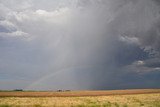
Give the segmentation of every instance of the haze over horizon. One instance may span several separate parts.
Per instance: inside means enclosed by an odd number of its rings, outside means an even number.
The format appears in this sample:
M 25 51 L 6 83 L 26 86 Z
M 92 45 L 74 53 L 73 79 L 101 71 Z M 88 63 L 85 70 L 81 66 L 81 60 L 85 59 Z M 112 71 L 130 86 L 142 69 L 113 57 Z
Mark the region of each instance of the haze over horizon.
M 80 90 L 120 89 L 137 88 L 160 88 L 160 0 L 0 0 L 0 90 L 7 89 L 45 90 L 54 90 L 61 89 Z

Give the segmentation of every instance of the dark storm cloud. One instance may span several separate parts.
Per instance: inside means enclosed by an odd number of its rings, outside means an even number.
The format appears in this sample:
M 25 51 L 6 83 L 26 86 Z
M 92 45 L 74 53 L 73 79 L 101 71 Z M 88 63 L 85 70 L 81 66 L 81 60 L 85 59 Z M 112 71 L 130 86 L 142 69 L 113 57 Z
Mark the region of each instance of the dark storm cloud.
M 56 89 L 112 89 L 135 88 L 155 88 L 160 87 L 158 83 L 160 75 L 159 61 L 160 55 L 160 33 L 159 29 L 160 25 L 160 17 L 158 1 L 154 0 L 66 0 L 59 1 L 55 0 L 31 0 L 15 0 L 14 2 L 9 0 L 0 0 L 0 17 L 3 17 L 0 26 L 0 50 L 0 74 L 6 78 L 0 78 L 2 80 L 0 88 L 4 89 L 8 87 L 4 83 L 12 84 L 9 88 L 21 87 L 27 89 L 39 89 L 43 90 Z

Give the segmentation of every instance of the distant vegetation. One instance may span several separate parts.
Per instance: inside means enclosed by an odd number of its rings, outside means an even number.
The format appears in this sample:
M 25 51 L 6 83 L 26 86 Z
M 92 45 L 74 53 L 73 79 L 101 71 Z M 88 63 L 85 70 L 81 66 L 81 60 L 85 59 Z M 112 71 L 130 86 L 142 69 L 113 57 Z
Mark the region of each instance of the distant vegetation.
M 13 90 L 0 90 L 0 92 L 6 92 L 19 91 L 25 91 L 22 89 L 15 89 Z
M 70 90 L 57 90 L 57 92 L 68 92 L 72 90 Z
M 14 90 L 0 90 L 0 92 L 9 92 L 18 91 L 31 92 L 68 92 L 72 90 L 51 90 L 47 91 L 46 89 L 46 91 L 42 91 L 30 90 L 17 89 L 12 89 Z
M 14 89 L 16 90 L 12 90 L 15 91 L 23 91 L 23 89 Z

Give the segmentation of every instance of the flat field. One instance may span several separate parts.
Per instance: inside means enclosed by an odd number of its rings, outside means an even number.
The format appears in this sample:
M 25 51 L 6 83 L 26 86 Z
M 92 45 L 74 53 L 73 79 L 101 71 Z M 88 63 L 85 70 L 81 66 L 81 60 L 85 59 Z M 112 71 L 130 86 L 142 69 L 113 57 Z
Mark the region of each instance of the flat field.
M 78 91 L 60 92 L 0 92 L 0 107 L 160 107 L 160 89 L 144 89 L 142 90 L 124 90 L 104 91 Z

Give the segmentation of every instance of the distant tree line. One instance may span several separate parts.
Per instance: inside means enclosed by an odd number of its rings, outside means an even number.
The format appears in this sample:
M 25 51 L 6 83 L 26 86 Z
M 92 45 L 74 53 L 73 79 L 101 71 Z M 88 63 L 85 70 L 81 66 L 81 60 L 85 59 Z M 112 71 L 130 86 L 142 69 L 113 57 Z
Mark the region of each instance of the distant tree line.
M 15 89 L 12 91 L 23 91 L 23 89 Z
M 70 91 L 72 90 L 57 90 L 57 92 L 65 92 Z

